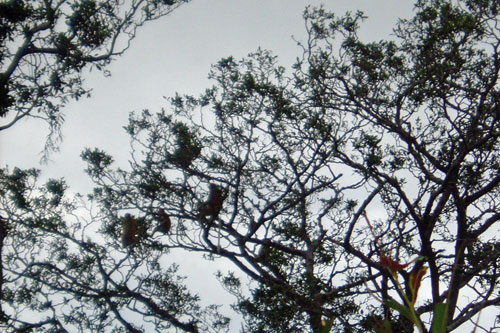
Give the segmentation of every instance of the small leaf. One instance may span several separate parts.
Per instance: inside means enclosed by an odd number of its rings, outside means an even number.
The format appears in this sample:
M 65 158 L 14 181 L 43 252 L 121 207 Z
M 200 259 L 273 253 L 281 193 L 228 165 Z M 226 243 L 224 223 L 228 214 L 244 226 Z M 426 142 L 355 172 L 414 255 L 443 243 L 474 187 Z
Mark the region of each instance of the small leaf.
M 381 253 L 380 258 L 380 262 L 382 266 L 386 268 L 394 275 L 399 271 L 405 268 L 411 264 L 411 262 L 406 264 L 401 264 L 389 257 Z
M 390 322 L 391 321 L 384 319 L 386 320 L 380 320 L 375 324 L 374 329 L 376 333 L 391 333 L 393 332 L 392 329 Z
M 324 320 L 323 319 L 321 324 L 322 326 L 320 330 L 320 333 L 330 333 L 333 326 L 334 318 L 329 318 L 331 319 Z
M 410 286 L 412 293 L 412 303 L 415 304 L 417 297 L 419 288 L 421 284 L 421 281 L 427 272 L 428 268 L 427 266 L 422 266 L 419 270 L 419 271 L 415 273 L 410 275 Z
M 434 309 L 434 316 L 432 326 L 432 333 L 446 333 L 447 320 L 448 312 L 448 304 L 441 303 L 437 303 Z
M 414 319 L 409 308 L 392 299 L 387 299 L 389 300 L 384 300 L 384 304 L 397 311 L 402 315 L 413 322 L 414 322 Z

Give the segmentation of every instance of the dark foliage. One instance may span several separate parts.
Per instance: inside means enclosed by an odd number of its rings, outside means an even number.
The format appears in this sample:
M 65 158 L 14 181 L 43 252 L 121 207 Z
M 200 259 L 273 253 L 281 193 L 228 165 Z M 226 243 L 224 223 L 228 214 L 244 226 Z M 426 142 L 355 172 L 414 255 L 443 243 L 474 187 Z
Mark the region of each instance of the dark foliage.
M 269 51 L 259 50 L 240 61 L 228 57 L 215 64 L 209 75 L 215 84 L 199 97 L 177 96 L 171 99 L 171 112 L 132 114 L 127 128 L 134 150 L 129 171 L 113 168 L 112 158 L 98 149 L 83 152 L 89 174 L 97 185 L 91 198 L 100 213 L 85 225 L 68 225 L 53 204 L 62 205 L 63 184 L 38 189 L 47 195 L 38 196 L 25 180 L 37 175 L 17 170 L 2 175 L 7 183 L 2 201 L 6 220 L 21 226 L 7 235 L 5 271 L 4 297 L 52 313 L 51 320 L 63 320 L 58 315 L 65 304 L 52 301 L 55 294 L 67 294 L 80 316 L 106 327 L 131 324 L 118 315 L 125 307 L 154 320 L 154 324 L 189 330 L 190 325 L 202 328 L 195 297 L 179 284 L 169 285 L 176 273 L 157 261 L 172 247 L 204 253 L 209 259 L 233 263 L 233 271 L 218 274 L 225 288 L 237 298 L 234 308 L 245 318 L 245 332 L 320 332 L 325 322 L 332 322 L 334 332 L 366 332 L 392 325 L 394 330 L 412 331 L 410 321 L 393 310 L 396 303 L 408 305 L 416 296 L 420 282 L 427 287 L 420 290 L 415 315 L 422 332 L 431 332 L 436 310 L 445 309 L 446 331 L 458 331 L 484 311 L 479 323 L 492 332 L 498 329 L 500 258 L 498 228 L 500 216 L 500 90 L 498 80 L 500 68 L 499 2 L 495 0 L 421 0 L 416 3 L 414 18 L 398 23 L 392 41 L 362 42 L 356 33 L 364 15 L 356 13 L 339 17 L 320 8 L 308 8 L 304 14 L 309 38 L 301 47 L 303 52 L 289 75 Z M 169 234 L 149 234 L 128 250 L 119 247 L 119 217 L 130 211 L 152 224 L 159 208 L 172 219 Z M 215 184 L 228 193 L 210 224 L 199 213 Z M 54 268 L 38 256 L 46 250 L 58 259 Z M 77 264 L 62 250 L 66 242 L 73 242 Z M 83 239 L 80 235 L 90 235 L 94 225 L 100 242 Z M 224 318 L 213 316 L 212 320 L 224 326 Z M 50 306 L 44 309 L 40 300 L 50 299 Z M 126 283 L 135 279 L 134 290 Z M 98 320 L 105 313 L 114 317 Z M 44 232 L 40 241 L 35 233 Z
M 50 133 L 46 140 L 45 157 L 52 150 L 57 149 L 61 126 L 64 120 L 62 108 L 70 99 L 77 99 L 90 93 L 90 89 L 83 86 L 84 70 L 103 70 L 114 58 L 127 50 L 139 27 L 148 21 L 157 19 L 170 13 L 188 0 L 165 1 L 153 0 L 137 0 L 126 2 L 115 0 L 108 1 L 96 0 L 33 1 L 9 0 L 0 3 L 0 131 L 10 128 L 21 119 L 27 117 L 42 119 L 49 125 Z

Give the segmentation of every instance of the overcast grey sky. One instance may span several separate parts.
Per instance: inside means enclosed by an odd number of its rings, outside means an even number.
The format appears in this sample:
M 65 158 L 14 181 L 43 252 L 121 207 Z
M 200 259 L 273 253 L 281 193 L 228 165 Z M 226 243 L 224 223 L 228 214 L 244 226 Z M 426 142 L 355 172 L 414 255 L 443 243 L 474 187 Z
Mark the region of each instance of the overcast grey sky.
M 46 132 L 45 124 L 38 121 L 22 121 L 11 129 L 0 133 L 0 156 L 1 166 L 28 168 L 33 167 L 41 168 L 43 178 L 65 178 L 71 190 L 86 193 L 94 187 L 83 171 L 85 167 L 79 156 L 84 147 L 99 147 L 114 156 L 117 164 L 125 168 L 129 153 L 128 137 L 122 127 L 127 124 L 128 112 L 147 108 L 154 112 L 168 106 L 163 96 L 172 96 L 177 92 L 197 95 L 210 85 L 207 76 L 211 65 L 222 57 L 233 56 L 238 59 L 254 51 L 259 47 L 272 50 L 281 64 L 289 67 L 301 52 L 291 36 L 304 41 L 305 35 L 302 12 L 307 4 L 316 5 L 324 3 L 325 7 L 340 15 L 347 11 L 363 10 L 368 17 L 361 29 L 361 37 L 373 40 L 390 38 L 391 31 L 398 17 L 411 17 L 414 0 L 333 0 L 327 1 L 307 0 L 194 0 L 163 19 L 148 24 L 140 30 L 127 53 L 108 67 L 113 76 L 105 79 L 99 71 L 87 75 L 86 86 L 93 88 L 92 98 L 72 102 L 65 108 L 66 120 L 62 130 L 64 137 L 60 152 L 51 155 L 51 163 L 40 166 L 40 152 L 43 148 Z M 196 270 L 215 271 L 212 262 L 204 261 L 195 265 L 184 265 L 182 272 L 187 274 L 201 297 L 209 303 L 230 303 L 234 301 L 228 296 L 221 297 L 221 289 L 216 280 L 196 280 Z M 232 333 L 239 330 L 240 324 L 237 319 L 232 326 Z
M 71 102 L 64 110 L 66 121 L 62 130 L 64 137 L 60 152 L 51 155 L 52 162 L 47 165 L 39 165 L 40 155 L 47 130 L 44 123 L 32 120 L 21 122 L 11 129 L 0 133 L 0 158 L 2 165 L 16 166 L 24 168 L 37 167 L 43 169 L 43 177 L 64 177 L 74 191 L 86 192 L 93 186 L 83 172 L 85 166 L 79 156 L 84 147 L 98 147 L 112 154 L 119 163 L 126 163 L 129 153 L 128 138 L 122 128 L 127 122 L 128 112 L 147 108 L 154 112 L 168 106 L 163 96 L 172 96 L 177 92 L 197 95 L 210 85 L 207 75 L 211 65 L 219 59 L 231 55 L 239 59 L 260 47 L 272 50 L 279 58 L 281 64 L 289 66 L 301 52 L 291 36 L 304 41 L 305 34 L 302 12 L 307 4 L 316 5 L 324 3 L 326 8 L 334 11 L 340 15 L 346 11 L 363 10 L 369 17 L 361 29 L 362 35 L 369 39 L 387 39 L 398 17 L 410 17 L 414 1 L 404 0 L 332 0 L 328 1 L 306 0 L 194 0 L 159 21 L 149 23 L 140 30 L 130 49 L 108 67 L 113 76 L 106 78 L 99 72 L 93 72 L 86 76 L 86 86 L 93 88 L 92 98 Z

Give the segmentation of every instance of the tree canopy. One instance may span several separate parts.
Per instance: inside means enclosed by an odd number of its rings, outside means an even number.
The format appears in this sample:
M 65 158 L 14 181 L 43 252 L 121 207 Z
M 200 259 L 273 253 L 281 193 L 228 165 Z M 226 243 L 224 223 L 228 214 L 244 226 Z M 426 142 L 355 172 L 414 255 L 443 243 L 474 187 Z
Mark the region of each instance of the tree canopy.
M 214 65 L 209 75 L 214 84 L 199 96 L 174 96 L 164 111 L 132 113 L 126 128 L 133 147 L 129 169 L 119 168 L 105 151 L 90 148 L 81 153 L 96 188 L 88 198 L 70 198 L 62 181 L 53 180 L 42 186 L 36 184 L 36 170 L 5 170 L 2 175 L 2 209 L 7 229 L 4 245 L 3 278 L 4 323 L 8 327 L 39 327 L 101 331 L 130 331 L 175 329 L 192 332 L 227 329 L 228 319 L 219 313 L 217 306 L 200 307 L 197 296 L 189 292 L 168 256 L 171 249 L 204 254 L 208 260 L 231 262 L 234 270 L 218 274 L 222 284 L 237 300 L 233 308 L 243 316 L 245 332 L 367 332 L 458 332 L 467 322 L 488 333 L 500 328 L 499 304 L 500 252 L 499 228 L 500 210 L 500 87 L 497 81 L 500 69 L 500 3 L 495 0 L 417 0 L 413 19 L 399 20 L 392 39 L 366 43 L 357 36 L 363 13 L 333 14 L 321 7 L 304 11 L 308 39 L 300 44 L 301 54 L 290 71 L 281 66 L 269 50 L 258 50 L 242 60 L 226 57 Z M 120 244 L 124 219 L 133 219 L 133 237 Z M 48 319 L 31 323 L 26 316 L 35 312 Z M 168 228 L 159 228 L 159 217 L 168 219 Z M 82 218 L 77 208 L 90 212 L 90 218 Z
M 135 0 L 129 1 L 105 0 L 56 0 L 31 1 L 9 0 L 0 3 L 0 131 L 10 128 L 24 118 L 36 118 L 44 120 L 49 126 L 50 131 L 46 144 L 46 153 L 57 149 L 61 126 L 64 120 L 62 108 L 69 99 L 76 99 L 89 94 L 90 90 L 83 85 L 83 75 L 86 70 L 104 70 L 114 57 L 122 54 L 129 48 L 131 40 L 135 37 L 137 29 L 148 21 L 157 19 L 170 13 L 188 0 Z

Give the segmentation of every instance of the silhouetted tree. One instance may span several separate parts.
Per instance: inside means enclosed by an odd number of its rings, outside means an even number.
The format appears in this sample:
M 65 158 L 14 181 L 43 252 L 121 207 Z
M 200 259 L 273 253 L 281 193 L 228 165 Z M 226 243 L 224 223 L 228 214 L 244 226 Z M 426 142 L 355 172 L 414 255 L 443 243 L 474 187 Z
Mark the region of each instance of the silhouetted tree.
M 117 303 L 107 300 L 107 280 L 135 279 L 138 289 L 120 294 L 123 304 L 140 304 L 153 311 L 141 296 L 157 301 L 151 288 L 162 283 L 147 278 L 166 269 L 154 261 L 172 248 L 204 253 L 209 259 L 233 263 L 234 270 L 218 274 L 222 283 L 238 299 L 234 307 L 246 319 L 245 332 L 320 332 L 331 323 L 333 331 L 362 332 L 392 328 L 394 332 L 414 332 L 413 322 L 421 332 L 455 331 L 487 311 L 485 331 L 498 329 L 500 246 L 498 235 L 500 176 L 500 88 L 497 80 L 500 69 L 499 1 L 493 0 L 417 0 L 414 18 L 399 21 L 391 41 L 363 42 L 356 33 L 363 16 L 360 12 L 339 17 L 321 8 L 308 8 L 304 14 L 308 35 L 301 54 L 289 75 L 269 51 L 259 50 L 240 62 L 230 57 L 220 60 L 208 75 L 215 83 L 199 97 L 175 95 L 170 112 L 132 114 L 126 129 L 132 138 L 133 152 L 129 171 L 113 167 L 112 157 L 97 149 L 88 149 L 81 155 L 88 163 L 88 172 L 97 185 L 91 198 L 100 215 L 86 228 L 54 233 L 55 227 L 35 224 L 20 214 L 33 203 L 18 171 L 6 177 L 13 183 L 5 194 L 4 217 L 51 233 L 55 243 L 91 234 L 93 224 L 104 243 L 77 241 L 88 266 L 74 265 L 74 274 L 97 274 L 105 279 L 97 287 L 88 282 L 63 286 L 66 270 L 37 265 L 35 271 L 26 271 L 41 259 L 16 254 L 23 249 L 20 238 L 9 233 L 5 241 L 13 241 L 6 264 L 12 277 L 4 286 L 4 299 L 24 299 L 20 293 L 26 288 L 33 301 L 67 291 L 74 303 L 90 312 L 98 308 L 91 299 L 106 308 Z M 170 233 L 147 235 L 128 249 L 119 247 L 120 219 L 127 211 L 151 224 L 161 208 L 170 219 Z M 224 192 L 224 200 L 209 224 L 200 212 L 215 187 Z M 44 223 L 61 224 L 63 219 L 48 219 L 55 211 L 32 211 Z M 57 313 L 62 303 L 50 302 L 54 320 L 61 320 Z M 27 253 L 35 253 L 33 242 L 23 234 Z M 154 271 L 143 276 L 133 263 Z M 22 275 L 23 287 L 9 289 Z M 124 258 L 114 256 L 106 254 L 118 250 Z M 420 282 L 425 290 L 416 298 Z M 19 294 L 8 298 L 7 289 Z M 66 252 L 51 248 L 54 255 Z M 72 263 L 65 258 L 60 265 Z
M 83 196 L 70 196 L 63 180 L 50 180 L 44 185 L 37 184 L 38 174 L 37 170 L 23 170 L 15 169 L 10 172 L 2 172 L 0 180 L 0 203 L 5 216 L 1 219 L 3 232 L 5 223 L 9 226 L 7 237 L 3 238 L 4 245 L 2 249 L 3 266 L 2 307 L 3 313 L 0 328 L 3 332 L 156 332 L 174 331 L 195 332 L 227 332 L 228 319 L 218 314 L 218 307 L 213 305 L 202 307 L 199 303 L 199 297 L 188 290 L 184 283 L 185 278 L 177 274 L 178 266 L 168 256 L 168 248 L 160 243 L 161 233 L 152 233 L 156 224 L 156 216 L 143 216 L 137 218 L 141 223 L 139 240 L 124 247 L 121 240 L 123 216 L 109 213 L 105 206 L 94 210 L 85 205 Z
M 105 0 L 69 0 L 55 1 L 51 0 L 35 1 L 9 0 L 0 3 L 0 131 L 10 128 L 23 118 L 28 117 L 43 119 L 49 125 L 50 133 L 46 141 L 45 154 L 57 148 L 61 126 L 64 120 L 62 108 L 69 99 L 76 99 L 89 94 L 90 90 L 83 86 L 83 75 L 85 69 L 103 70 L 115 57 L 122 54 L 129 48 L 131 40 L 135 38 L 137 29 L 148 21 L 155 20 L 170 13 L 188 0 L 135 0 L 129 1 Z

